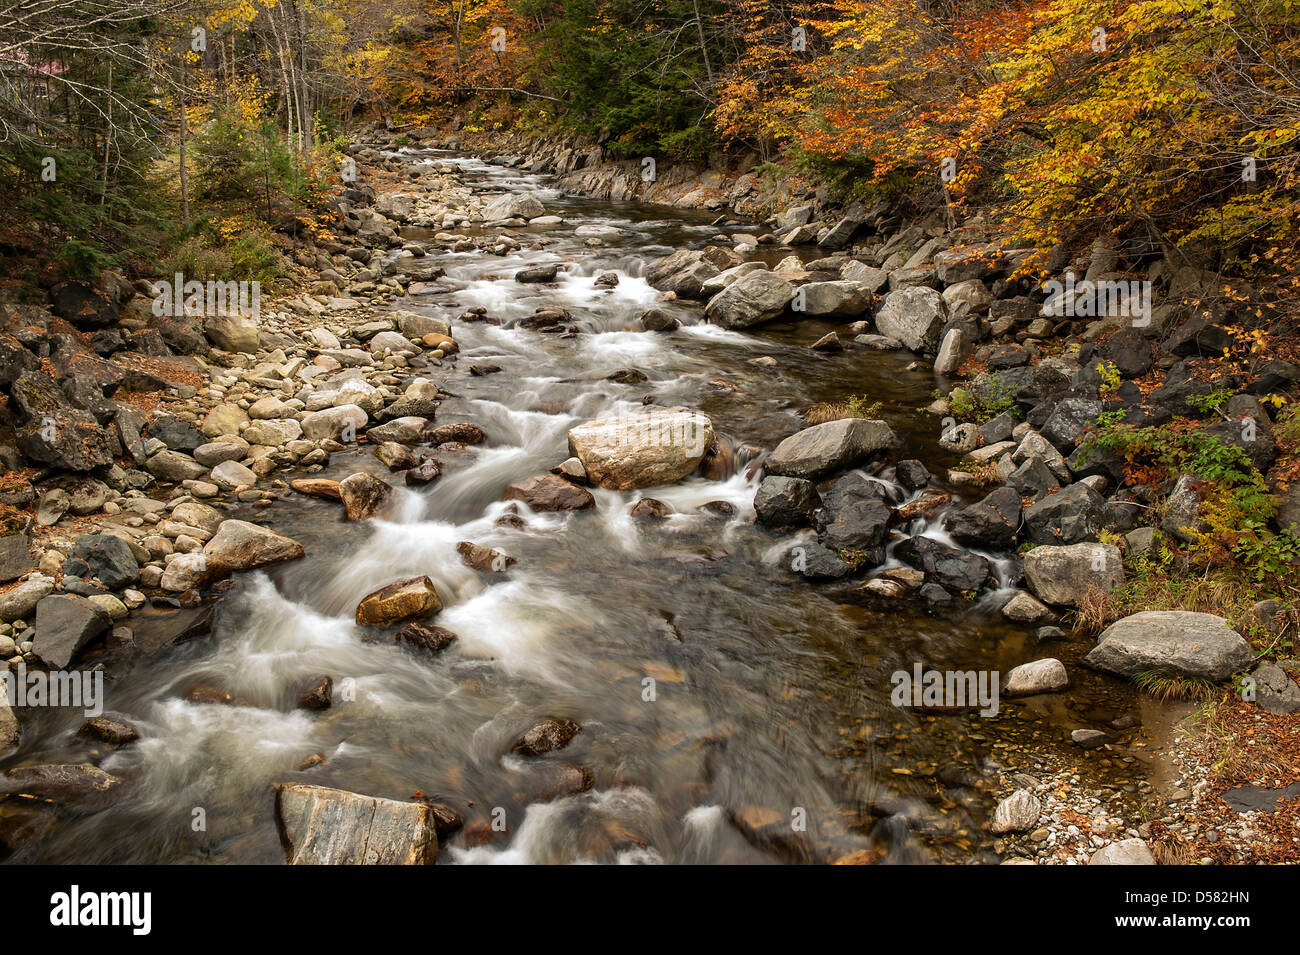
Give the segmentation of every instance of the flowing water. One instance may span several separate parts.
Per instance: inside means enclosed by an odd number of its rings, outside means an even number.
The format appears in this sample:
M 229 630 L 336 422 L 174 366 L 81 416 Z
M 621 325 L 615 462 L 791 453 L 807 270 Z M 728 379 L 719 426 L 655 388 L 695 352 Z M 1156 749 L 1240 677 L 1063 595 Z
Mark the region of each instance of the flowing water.
M 419 792 L 445 800 L 481 831 L 496 809 L 509 828 L 495 839 L 451 837 L 439 859 L 447 863 L 826 861 L 852 853 L 894 861 L 992 861 L 984 822 L 993 802 L 982 779 L 1033 747 L 1068 747 L 1068 728 L 1133 708 L 1128 691 L 1078 671 L 1072 694 L 1026 704 L 1003 700 L 1000 716 L 913 713 L 890 705 L 890 673 L 925 666 L 1001 671 L 1044 654 L 984 600 L 937 619 L 908 602 L 862 607 L 789 573 L 786 553 L 803 535 L 776 535 L 752 524 L 755 484 L 744 445 L 768 448 L 802 425 L 797 413 L 817 401 L 867 394 L 902 439 L 897 457 L 920 457 L 939 475 L 950 461 L 936 450 L 937 422 L 919 411 L 938 384 L 928 370 L 907 369 L 914 356 L 852 350 L 826 357 L 806 347 L 834 326 L 811 321 L 734 332 L 702 323 L 699 307 L 667 303 L 684 327 L 670 335 L 635 331 L 638 315 L 658 297 L 639 275 L 645 262 L 718 233 L 706 214 L 562 197 L 543 178 L 440 152 L 408 156 L 460 164 L 467 180 L 487 189 L 530 190 L 566 222 L 516 231 L 527 249 L 504 257 L 478 252 L 439 255 L 455 292 L 409 298 L 403 305 L 450 319 L 477 305 L 502 324 L 455 322 L 461 353 L 437 421 L 474 420 L 489 441 L 448 461 L 443 478 L 420 490 L 402 489 L 393 519 L 349 525 L 335 503 L 297 497 L 268 510 L 234 511 L 303 541 L 305 560 L 247 576 L 218 602 L 212 635 L 125 660 L 108 658 L 108 712 L 140 729 L 140 742 L 107 754 L 72 736 L 82 718 L 66 711 L 25 713 L 26 743 L 7 765 L 94 760 L 129 783 L 127 797 L 101 812 L 40 815 L 40 834 L 12 857 L 12 862 L 279 862 L 271 783 L 298 780 L 404 800 Z M 586 419 L 635 410 L 645 399 L 701 409 L 739 452 L 726 480 L 695 479 L 641 493 L 598 490 L 593 511 L 525 515 L 525 527 L 498 525 L 505 485 L 547 470 L 567 456 L 566 431 Z M 446 606 L 435 622 L 460 637 L 439 657 L 413 655 L 352 621 L 358 599 L 390 581 L 419 574 L 432 578 Z M 536 719 L 569 716 L 583 727 L 568 748 L 540 760 L 511 756 L 509 747 Z M 506 575 L 486 576 L 461 564 L 455 545 L 468 539 L 519 558 Z M 544 303 L 571 310 L 582 332 L 568 337 L 513 326 Z M 321 673 L 335 678 L 336 704 L 320 714 L 294 709 L 300 686 Z M 541 802 L 559 762 L 590 768 L 591 789 Z M 335 456 L 324 476 L 387 472 L 364 447 Z M 516 270 L 557 260 L 571 265 L 551 287 L 515 283 Z M 636 525 L 627 511 L 643 495 L 666 502 L 674 513 L 662 524 Z M 1137 769 L 1109 759 L 1094 768 L 1100 785 L 1130 785 Z M 199 683 L 231 693 L 230 705 L 188 702 L 187 691 Z M 649 378 L 627 386 L 605 378 L 628 367 Z M 612 269 L 621 279 L 612 291 L 596 288 L 595 276 Z M 1051 647 L 1069 666 L 1086 648 Z M 471 377 L 470 364 L 498 364 L 500 373 Z M 1004 583 L 1015 580 L 1014 560 L 998 559 Z M 725 232 L 761 232 L 759 224 L 734 223 Z M 912 527 L 943 539 L 940 522 Z M 296 768 L 315 753 L 325 761 L 307 771 Z M 907 497 L 880 472 L 895 503 Z M 749 362 L 766 354 L 779 363 L 770 369 Z M 339 699 L 346 680 L 356 699 Z

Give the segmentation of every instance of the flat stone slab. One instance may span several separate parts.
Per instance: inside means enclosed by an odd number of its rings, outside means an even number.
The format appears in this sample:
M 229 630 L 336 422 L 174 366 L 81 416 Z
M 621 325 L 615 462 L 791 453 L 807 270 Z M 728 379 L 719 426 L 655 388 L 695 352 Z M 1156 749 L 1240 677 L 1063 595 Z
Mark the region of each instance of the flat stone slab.
M 437 855 L 438 845 L 433 811 L 426 805 L 379 798 L 314 785 L 278 784 L 276 788 L 276 818 L 287 863 L 293 865 L 415 865 L 432 864 Z

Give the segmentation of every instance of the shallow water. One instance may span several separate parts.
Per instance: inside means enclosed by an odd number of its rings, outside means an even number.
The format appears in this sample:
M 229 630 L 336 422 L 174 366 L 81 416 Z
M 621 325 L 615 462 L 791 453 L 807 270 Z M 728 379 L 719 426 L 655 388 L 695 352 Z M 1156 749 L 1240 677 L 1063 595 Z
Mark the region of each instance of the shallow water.
M 1070 665 L 1086 649 L 1076 643 L 1037 649 L 986 600 L 937 619 L 904 602 L 872 609 L 837 599 L 835 586 L 814 586 L 787 571 L 786 553 L 804 535 L 775 535 L 752 524 L 755 483 L 740 451 L 731 477 L 626 493 L 597 490 L 595 510 L 565 515 L 527 513 L 525 528 L 496 527 L 506 484 L 547 470 L 567 456 L 566 431 L 582 420 L 641 408 L 643 398 L 701 409 L 732 444 L 769 448 L 802 425 L 797 414 L 814 402 L 865 393 L 902 439 L 895 458 L 919 457 L 939 475 L 951 460 L 937 450 L 938 421 L 920 412 L 938 383 L 928 370 L 907 370 L 914 356 L 853 350 L 825 357 L 806 347 L 835 326 L 812 321 L 734 332 L 703 324 L 698 306 L 668 304 L 686 326 L 672 335 L 636 332 L 636 319 L 659 295 L 639 277 L 645 261 L 718 233 L 708 214 L 560 197 L 548 179 L 444 154 L 483 188 L 533 190 L 563 226 L 516 230 L 521 238 L 546 237 L 546 247 L 499 257 L 478 252 L 438 255 L 457 291 L 402 303 L 453 320 L 468 307 L 482 306 L 503 325 L 454 322 L 461 353 L 437 420 L 478 422 L 489 438 L 426 489 L 402 491 L 394 519 L 348 525 L 333 502 L 296 498 L 268 510 L 236 512 L 303 541 L 307 559 L 240 579 L 241 587 L 220 600 L 213 634 L 129 663 L 109 660 L 108 712 L 140 728 L 141 742 L 104 756 L 101 766 L 129 781 L 129 797 L 98 814 L 59 814 L 11 862 L 279 862 L 271 783 L 300 780 L 404 800 L 419 792 L 440 797 L 473 823 L 502 809 L 510 831 L 484 846 L 452 836 L 440 863 L 654 862 L 684 863 L 825 861 L 867 848 L 886 861 L 993 861 L 983 822 L 993 800 L 976 785 L 1018 746 L 1065 747 L 1082 714 L 1124 713 L 1134 706 L 1130 692 Z M 917 714 L 890 706 L 890 673 L 913 665 L 1002 670 L 1046 654 L 1061 656 L 1077 681 L 1071 695 L 1029 705 L 1003 699 L 1000 716 Z M 459 634 L 459 641 L 438 657 L 415 656 L 353 623 L 354 606 L 369 590 L 417 573 L 432 577 L 446 607 L 434 622 Z M 80 714 L 52 711 L 23 715 L 27 741 L 7 765 L 98 758 L 92 746 L 73 738 Z M 509 756 L 510 746 L 535 719 L 568 716 L 584 727 L 566 750 L 537 761 Z M 540 765 L 580 763 L 594 775 L 591 791 L 538 803 Z M 584 331 L 571 338 L 511 326 L 543 304 L 564 304 Z M 454 548 L 465 540 L 504 550 L 519 563 L 495 578 L 464 567 Z M 335 705 L 320 715 L 293 709 L 301 684 L 322 673 L 335 679 Z M 388 472 L 363 448 L 336 456 L 323 476 Z M 514 272 L 553 260 L 573 263 L 554 286 L 520 285 Z M 626 512 L 643 495 L 666 502 L 675 513 L 661 525 L 636 525 Z M 196 684 L 216 685 L 236 697 L 234 705 L 187 703 L 184 695 Z M 650 380 L 622 386 L 604 378 L 631 366 Z M 584 225 L 611 228 L 601 249 L 586 247 Z M 595 275 L 612 269 L 621 280 L 612 292 L 593 288 Z M 1095 767 L 1098 780 L 1129 780 L 1136 770 Z M 499 364 L 501 373 L 470 378 L 468 366 Z M 728 518 L 700 508 L 718 500 L 735 507 Z M 758 223 L 723 226 L 728 233 L 765 231 Z M 294 768 L 314 753 L 326 762 L 301 773 Z M 944 539 L 938 520 L 912 528 Z M 775 369 L 749 363 L 763 354 L 778 360 Z M 1014 576 L 1014 560 L 999 561 L 1004 580 Z

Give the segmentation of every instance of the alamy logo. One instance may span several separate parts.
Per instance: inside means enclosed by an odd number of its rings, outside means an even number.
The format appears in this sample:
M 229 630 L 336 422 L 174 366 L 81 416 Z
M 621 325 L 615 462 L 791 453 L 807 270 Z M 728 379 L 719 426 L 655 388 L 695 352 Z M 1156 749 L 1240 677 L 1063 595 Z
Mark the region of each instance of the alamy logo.
M 12 707 L 66 707 L 83 708 L 85 717 L 97 717 L 103 714 L 103 693 L 104 675 L 102 670 L 84 671 L 27 671 L 26 665 L 20 661 L 15 670 L 6 670 L 1 677 L 9 703 Z
M 237 314 L 243 317 L 257 319 L 260 314 L 260 281 L 229 281 L 231 282 L 184 280 L 182 273 L 176 273 L 172 283 L 161 280 L 152 283 L 156 295 L 152 304 L 153 315 L 170 317 L 228 315 Z
M 130 926 L 136 936 L 147 935 L 151 932 L 151 892 L 82 892 L 75 883 L 68 892 L 56 892 L 51 897 L 50 925 L 60 927 L 95 926 Z
M 1149 281 L 1076 281 L 1073 273 L 1067 273 L 1065 282 L 1054 280 L 1045 283 L 1043 288 L 1048 297 L 1040 311 L 1044 316 L 1063 317 L 1099 317 L 1116 316 L 1132 318 L 1134 327 L 1145 327 L 1151 323 L 1152 287 Z
M 1000 674 L 996 671 L 924 670 L 922 662 L 914 663 L 913 671 L 897 670 L 891 676 L 891 703 L 897 707 L 957 709 L 978 706 L 980 715 L 986 717 L 996 716 L 999 709 Z

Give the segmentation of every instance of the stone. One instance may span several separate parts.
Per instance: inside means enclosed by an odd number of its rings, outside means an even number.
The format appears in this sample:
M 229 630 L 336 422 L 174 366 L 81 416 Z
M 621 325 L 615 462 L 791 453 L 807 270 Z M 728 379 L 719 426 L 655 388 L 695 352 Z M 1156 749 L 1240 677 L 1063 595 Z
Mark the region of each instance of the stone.
M 145 468 L 148 472 L 161 480 L 177 483 L 187 480 L 197 480 L 207 475 L 208 469 L 189 456 L 178 451 L 162 450 L 148 459 Z
M 0 794 L 22 794 L 61 804 L 71 804 L 86 808 L 99 808 L 120 795 L 121 779 L 91 764 L 45 764 L 8 770 L 0 779 Z
M 257 476 L 253 471 L 234 460 L 227 460 L 214 467 L 211 472 L 211 478 L 218 486 L 226 490 L 233 490 L 241 486 L 253 486 L 257 480 Z
M 1073 450 L 1083 438 L 1085 430 L 1095 425 L 1097 417 L 1105 410 L 1099 400 L 1084 398 L 1064 398 L 1054 406 L 1051 414 L 1043 425 L 1040 433 L 1059 451 L 1067 453 Z
M 317 411 L 307 415 L 301 422 L 302 432 L 307 439 L 314 441 L 329 439 L 350 443 L 355 440 L 357 433 L 370 421 L 367 413 L 357 405 L 347 404 Z
M 1251 675 L 1255 682 L 1255 703 L 1262 709 L 1273 714 L 1282 715 L 1300 712 L 1300 688 L 1281 666 L 1266 661 L 1256 668 Z
M 484 573 L 500 573 L 517 563 L 517 559 L 500 551 L 467 541 L 457 543 L 457 551 L 465 565 Z
M 1100 748 L 1111 741 L 1110 737 L 1105 733 L 1096 729 L 1081 728 L 1071 731 L 1071 741 L 1085 750 L 1090 750 Z
M 828 319 L 845 319 L 863 315 L 869 308 L 875 291 L 862 283 L 851 281 L 833 281 L 829 282 L 813 282 L 803 285 L 795 292 L 790 309 L 800 315 Z
M 203 555 L 209 568 L 215 573 L 223 575 L 236 571 L 242 571 L 303 557 L 305 552 L 303 546 L 297 541 L 255 524 L 240 520 L 229 519 L 224 521 L 217 532 L 203 549 Z
M 993 491 L 981 501 L 960 510 L 949 516 L 946 527 L 950 535 L 960 543 L 985 549 L 1011 549 L 1014 545 L 1021 518 L 1021 496 L 1012 488 L 1002 487 Z
M 300 784 L 278 784 L 275 788 L 277 825 L 287 864 L 293 865 L 425 865 L 434 863 L 439 850 L 434 811 L 423 803 L 395 801 L 317 786 Z
M 1034 594 L 1047 604 L 1078 607 L 1092 587 L 1106 591 L 1122 585 L 1125 579 L 1120 551 L 1115 545 L 1081 543 L 1065 546 L 1038 546 L 1023 554 L 1024 576 Z
M 843 418 L 807 428 L 783 440 L 764 463 L 767 474 L 790 477 L 814 478 L 852 466 L 891 446 L 896 439 L 887 422 L 860 418 Z
M 0 756 L 7 756 L 18 747 L 21 741 L 21 729 L 20 724 L 11 707 L 8 696 L 7 681 L 0 680 Z
M 977 592 L 991 579 L 991 568 L 989 562 L 981 556 L 957 549 L 927 537 L 917 536 L 901 541 L 895 548 L 894 553 L 897 558 L 925 573 L 928 580 L 941 585 L 948 590 L 962 592 Z
M 247 413 L 237 405 L 229 403 L 217 405 L 208 412 L 200 427 L 200 431 L 206 436 L 213 438 L 225 436 L 239 436 L 241 425 L 246 424 L 249 420 Z
M 38 464 L 53 466 L 67 471 L 84 472 L 112 465 L 113 457 L 109 433 L 91 413 L 72 406 L 65 395 L 52 378 L 38 371 L 29 371 L 22 374 L 9 388 L 9 408 L 17 420 L 14 430 L 15 444 L 24 457 Z
M 959 327 L 951 327 L 943 338 L 933 368 L 935 374 L 945 376 L 954 374 L 972 351 L 972 345 L 964 331 Z
M 105 533 L 94 535 L 84 535 L 76 539 L 70 554 L 73 558 L 83 561 L 87 564 L 90 576 L 97 577 L 108 589 L 119 590 L 137 581 L 140 575 L 139 564 L 131 548 L 127 542 L 115 536 Z
M 1001 609 L 1002 615 L 1013 622 L 1028 624 L 1040 624 L 1047 623 L 1056 619 L 1055 614 L 1043 603 L 1028 593 L 1018 590 L 1013 596 Z
M 365 520 L 385 514 L 392 499 L 392 487 L 375 476 L 362 472 L 358 472 L 341 481 L 338 489 L 348 520 Z
M 742 276 L 708 302 L 705 311 L 706 318 L 713 324 L 730 329 L 746 328 L 777 317 L 783 312 L 795 294 L 794 286 L 783 278 L 770 271 L 762 270 Z
M 356 622 L 363 626 L 385 626 L 410 617 L 422 617 L 435 614 L 442 609 L 442 603 L 432 582 L 427 576 L 417 576 L 389 584 L 365 596 L 358 605 L 356 612 Z
M 432 654 L 440 652 L 445 649 L 458 639 L 456 633 L 441 627 L 432 626 L 419 622 L 410 622 L 403 626 L 396 635 L 396 642 L 410 649 Z
M 212 344 L 225 351 L 252 354 L 256 353 L 260 342 L 260 335 L 257 326 L 242 320 L 236 315 L 219 315 L 208 316 L 203 323 L 203 332 Z
M 278 448 L 298 439 L 303 433 L 302 425 L 296 419 L 287 418 L 283 419 L 270 419 L 255 421 L 241 432 L 241 438 L 251 444 Z
M 38 577 L 23 582 L 0 595 L 0 620 L 7 623 L 16 620 L 30 620 L 40 600 L 54 592 L 55 584 L 53 579 L 46 577 Z
M 300 692 L 297 701 L 297 708 L 312 711 L 319 711 L 327 709 L 332 705 L 333 678 L 327 675 L 322 675 L 309 681 Z
M 535 511 L 561 511 L 587 509 L 595 506 L 595 499 L 589 491 L 572 483 L 557 475 L 544 474 L 513 483 L 505 489 L 502 500 L 519 500 Z
M 1101 671 L 1132 679 L 1146 673 L 1153 673 L 1171 677 L 1193 677 L 1219 682 L 1254 663 L 1254 654 L 1245 640 L 1220 617 L 1211 614 L 1171 610 L 1154 610 L 1135 613 L 1116 622 L 1100 634 L 1098 644 L 1083 658 L 1086 664 Z
M 570 430 L 568 437 L 569 453 L 580 460 L 591 484 L 616 490 L 628 490 L 674 483 L 695 471 L 714 441 L 712 424 L 706 416 L 682 408 L 652 409 L 645 412 L 592 421 Z
M 37 603 L 35 624 L 36 636 L 33 642 L 32 652 L 51 670 L 65 669 L 76 654 L 97 637 L 107 632 L 111 625 L 111 619 L 108 613 L 87 599 L 78 596 L 53 594 L 43 598 Z
M 78 736 L 107 744 L 116 747 L 126 745 L 139 739 L 140 733 L 132 726 L 120 721 L 105 717 L 94 717 L 85 721 L 78 731 Z
M 537 198 L 528 194 L 510 192 L 496 198 L 486 204 L 483 208 L 481 215 L 484 222 L 496 222 L 514 218 L 533 219 L 545 215 L 545 207 Z
M 1095 537 L 1105 527 L 1106 503 L 1103 497 L 1086 484 L 1076 483 L 1062 490 L 1047 495 L 1026 509 L 1023 515 L 1027 539 L 1039 544 L 1077 544 Z
M 1156 861 L 1144 840 L 1140 838 L 1131 838 L 1109 844 L 1095 852 L 1089 860 L 1088 865 L 1157 865 Z
M 822 503 L 814 484 L 806 479 L 769 475 L 763 478 L 755 495 L 754 506 L 758 523 L 778 529 L 807 526 L 812 523 L 814 513 Z
M 996 808 L 990 827 L 991 832 L 997 835 L 1016 832 L 1027 832 L 1036 825 L 1042 811 L 1041 802 L 1029 791 L 1021 789 L 1001 801 Z
M 898 340 L 908 349 L 915 352 L 933 352 L 938 346 L 940 333 L 947 320 L 947 306 L 939 291 L 923 286 L 913 286 L 892 291 L 885 296 L 875 316 L 876 328 L 881 335 Z
M 20 531 L 0 536 L 0 583 L 7 583 L 20 577 L 36 567 L 36 562 L 31 553 L 29 545 L 30 541 L 27 533 Z
M 1003 692 L 1009 696 L 1021 696 L 1060 691 L 1069 686 L 1069 679 L 1064 666 L 1059 660 L 1052 658 L 1045 658 L 1015 667 L 1008 673 Z
M 547 718 L 533 725 L 514 745 L 511 751 L 518 754 L 529 756 L 538 756 L 563 749 L 577 734 L 582 727 L 577 722 L 566 718 Z

